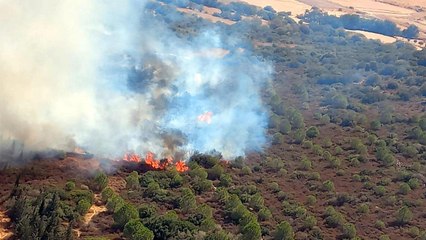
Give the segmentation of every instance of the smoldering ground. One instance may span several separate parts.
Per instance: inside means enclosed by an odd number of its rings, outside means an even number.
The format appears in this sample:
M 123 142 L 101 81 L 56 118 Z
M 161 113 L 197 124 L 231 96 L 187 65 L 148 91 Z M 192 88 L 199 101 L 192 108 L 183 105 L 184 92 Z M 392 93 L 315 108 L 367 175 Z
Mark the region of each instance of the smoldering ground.
M 145 154 L 148 150 L 163 156 L 195 151 L 205 152 L 215 149 L 228 158 L 253 150 L 260 150 L 266 143 L 265 130 L 267 119 L 265 106 L 259 93 L 267 85 L 271 72 L 271 67 L 246 49 L 240 49 L 244 44 L 237 38 L 224 33 L 222 27 L 199 28 L 197 34 L 188 38 L 180 36 L 169 27 L 171 21 L 163 21 L 152 7 L 146 8 L 147 1 L 101 1 L 67 0 L 63 1 L 43 0 L 37 2 L 26 0 L 17 1 L 5 0 L 0 2 L 0 40 L 2 44 L 0 51 L 0 129 L 2 149 L 9 149 L 13 141 L 30 150 L 60 149 L 71 150 L 78 146 L 100 156 L 117 157 L 129 151 Z M 197 121 L 197 117 L 206 112 L 212 113 L 210 122 Z M 220 48 L 225 54 L 207 54 Z

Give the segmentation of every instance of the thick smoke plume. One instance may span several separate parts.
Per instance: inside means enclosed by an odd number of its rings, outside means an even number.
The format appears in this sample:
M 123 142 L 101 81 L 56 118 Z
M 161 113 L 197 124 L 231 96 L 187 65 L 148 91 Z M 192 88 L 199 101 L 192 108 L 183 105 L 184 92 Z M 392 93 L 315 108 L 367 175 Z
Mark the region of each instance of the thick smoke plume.
M 247 151 L 260 149 L 266 142 L 265 134 L 266 114 L 260 94 L 270 75 L 270 67 L 255 57 L 246 49 L 239 48 L 238 41 L 223 34 L 219 28 L 203 29 L 189 40 L 178 36 L 163 22 L 152 17 L 156 14 L 146 10 L 144 1 L 130 1 L 42 0 L 38 1 L 22 0 L 2 0 L 0 4 L 0 42 L 0 137 L 1 149 L 9 149 L 13 140 L 31 150 L 59 149 L 70 150 L 78 146 L 98 155 L 110 157 L 120 156 L 128 150 L 143 154 L 150 150 L 163 156 L 196 151 L 205 152 L 213 149 L 223 153 L 227 158 L 243 154 Z M 200 121 L 200 115 L 209 119 Z

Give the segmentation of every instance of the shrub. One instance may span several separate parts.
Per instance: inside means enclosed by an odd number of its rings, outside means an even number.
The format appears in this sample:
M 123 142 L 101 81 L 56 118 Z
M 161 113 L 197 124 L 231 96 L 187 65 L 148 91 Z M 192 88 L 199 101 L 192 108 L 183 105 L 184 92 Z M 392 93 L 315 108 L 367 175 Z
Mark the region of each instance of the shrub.
M 244 175 L 250 175 L 252 172 L 250 167 L 248 166 L 244 166 L 241 171 L 241 174 Z
M 312 126 L 308 128 L 306 132 L 306 136 L 310 138 L 314 138 L 318 136 L 319 136 L 319 131 L 317 127 Z
M 305 170 L 306 171 L 311 169 L 312 167 L 312 163 L 308 158 L 304 157 L 303 157 L 301 161 L 301 165 L 300 169 L 303 170 Z
M 105 187 L 101 193 L 101 197 L 102 201 L 106 202 L 104 201 L 106 201 L 114 195 L 114 191 L 109 187 L 106 187 L 106 189 Z
M 419 228 L 415 226 L 413 226 L 409 228 L 407 232 L 412 238 L 415 238 L 419 236 L 420 232 Z
M 261 238 L 261 228 L 259 224 L 255 221 L 251 221 L 244 226 L 241 232 L 242 234 L 242 240 L 256 240 Z
M 398 193 L 405 195 L 407 195 L 411 190 L 410 186 L 406 183 L 401 183 L 399 189 Z
M 219 179 L 224 172 L 224 171 L 223 167 L 219 164 L 216 164 L 216 165 L 212 167 L 212 168 L 208 170 L 208 177 L 210 180 L 214 180 Z
M 271 212 L 267 207 L 262 208 L 259 212 L 258 215 L 259 220 L 262 221 L 268 220 L 272 217 L 272 213 Z
M 139 218 L 139 214 L 137 209 L 132 205 L 128 203 L 125 203 L 118 211 L 113 214 L 114 224 L 116 226 L 120 228 L 123 228 L 130 220 Z
M 358 207 L 357 211 L 358 213 L 365 214 L 369 213 L 369 205 L 365 203 L 363 203 Z
M 232 182 L 232 178 L 231 175 L 227 174 L 222 174 L 220 177 L 220 186 L 227 187 L 231 186 Z
M 76 211 L 81 215 L 82 215 L 86 214 L 89 209 L 90 209 L 91 205 L 91 203 L 84 199 L 80 199 L 82 200 L 78 201 L 76 208 Z
M 374 189 L 374 194 L 378 196 L 384 196 L 386 192 L 386 190 L 384 186 L 376 186 Z
M 297 144 L 301 144 L 305 138 L 306 136 L 306 134 L 304 130 L 303 129 L 299 129 L 295 132 L 294 137 L 294 142 Z
M 276 193 L 280 191 L 280 188 L 277 182 L 273 182 L 269 184 L 269 189 L 274 193 Z
M 126 188 L 128 189 L 135 190 L 139 188 L 140 188 L 139 177 L 139 176 L 138 172 L 134 171 L 127 176 L 125 180 L 126 180 Z
M 404 206 L 398 210 L 396 214 L 396 223 L 400 225 L 404 225 L 408 223 L 412 220 L 413 215 L 409 208 L 406 206 Z
M 276 240 L 293 240 L 294 238 L 294 233 L 293 229 L 289 223 L 285 221 L 282 221 L 277 227 L 273 235 L 273 238 Z
M 217 230 L 219 231 L 214 231 L 213 233 L 209 233 L 204 239 L 205 240 L 231 240 L 231 238 L 227 233 L 222 230 Z
M 381 127 L 381 122 L 379 120 L 375 120 L 370 123 L 370 128 L 373 130 L 379 130 Z
M 157 211 L 155 206 L 150 204 L 144 204 L 140 206 L 138 210 L 139 216 L 139 218 L 143 219 L 151 217 L 155 215 Z
M 379 240 L 391 240 L 389 236 L 387 235 L 381 235 L 379 238 Z
M 380 230 L 383 230 L 385 227 L 385 223 L 383 221 L 379 220 L 378 219 L 375 223 L 375 227 Z
M 418 179 L 416 178 L 411 178 L 408 182 L 409 187 L 412 189 L 417 189 L 420 185 L 420 183 Z
M 327 180 L 323 182 L 322 186 L 322 190 L 325 191 L 329 192 L 334 191 L 334 184 L 331 180 Z
M 154 235 L 152 231 L 147 228 L 137 219 L 132 219 L 125 224 L 123 233 L 126 238 L 130 240 L 152 240 L 154 239 Z
M 343 237 L 346 238 L 353 239 L 356 235 L 356 229 L 354 224 L 348 223 L 343 225 Z
M 75 189 L 75 183 L 72 181 L 68 181 L 65 185 L 65 190 L 67 191 L 71 191 Z
M 307 198 L 307 204 L 310 205 L 314 205 L 317 201 L 316 197 L 312 195 L 309 195 Z
M 183 188 L 182 190 L 182 194 L 179 200 L 179 206 L 182 210 L 184 212 L 188 212 L 195 209 L 196 205 L 196 200 L 195 195 L 191 189 L 187 188 Z
M 290 122 L 286 119 L 284 119 L 279 125 L 279 129 L 280 133 L 287 135 L 288 134 L 291 132 L 291 126 Z
M 94 190 L 99 191 L 103 190 L 108 184 L 108 178 L 106 174 L 102 172 L 97 172 L 94 179 Z
M 257 211 L 259 211 L 262 207 L 263 209 L 264 201 L 264 200 L 261 194 L 260 193 L 256 193 L 250 198 L 249 205 L 251 207 Z
M 303 228 L 306 229 L 312 229 L 315 225 L 316 227 L 317 222 L 316 218 L 314 216 L 310 215 L 308 215 L 308 217 L 307 215 L 303 221 Z
M 125 201 L 119 196 L 114 194 L 111 198 L 108 199 L 106 206 L 108 211 L 112 213 L 114 213 L 118 211 L 124 205 Z
M 279 145 L 283 143 L 284 141 L 284 136 L 280 133 L 275 133 L 273 136 L 272 140 L 272 144 L 277 145 Z

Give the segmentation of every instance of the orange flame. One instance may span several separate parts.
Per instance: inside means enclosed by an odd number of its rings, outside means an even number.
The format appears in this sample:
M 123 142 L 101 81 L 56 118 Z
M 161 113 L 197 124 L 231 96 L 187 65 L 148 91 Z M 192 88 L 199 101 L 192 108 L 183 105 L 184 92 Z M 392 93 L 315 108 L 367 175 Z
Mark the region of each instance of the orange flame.
M 168 166 L 172 166 L 173 164 L 173 158 L 170 156 L 165 159 L 160 160 L 156 160 L 154 156 L 154 153 L 150 152 L 149 151 L 146 155 L 145 159 L 145 163 L 155 169 L 163 170 L 167 168 Z M 135 154 L 125 154 L 123 158 L 124 161 L 135 162 L 141 162 L 141 158 L 139 155 Z M 182 161 L 176 161 L 178 162 L 174 163 L 175 167 L 176 167 L 177 171 L 182 172 L 189 170 L 188 166 Z
M 135 162 L 141 162 L 141 157 L 139 155 L 135 154 L 125 154 L 123 158 L 124 161 Z
M 177 161 L 175 165 L 176 166 L 176 170 L 179 172 L 184 172 L 189 170 L 189 167 L 182 161 Z
M 208 111 L 206 112 L 205 112 L 197 117 L 197 120 L 200 122 L 204 122 L 208 124 L 212 123 L 211 122 L 211 118 L 212 120 L 213 113 L 209 111 Z

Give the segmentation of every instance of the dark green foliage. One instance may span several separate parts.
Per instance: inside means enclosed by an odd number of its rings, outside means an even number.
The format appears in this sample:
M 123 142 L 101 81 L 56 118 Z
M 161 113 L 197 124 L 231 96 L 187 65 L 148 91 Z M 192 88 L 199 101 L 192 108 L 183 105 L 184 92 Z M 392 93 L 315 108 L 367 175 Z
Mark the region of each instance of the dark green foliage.
M 277 227 L 274 233 L 273 238 L 276 240 L 293 240 L 294 238 L 294 232 L 291 226 L 288 222 L 284 221 L 277 226 Z
M 216 165 L 212 167 L 212 168 L 208 170 L 208 179 L 213 180 L 219 179 L 223 173 L 224 171 L 223 167 L 219 164 L 216 164 Z
M 412 220 L 413 216 L 413 214 L 407 206 L 404 206 L 398 210 L 396 214 L 396 223 L 400 225 L 404 225 L 408 223 Z
M 196 226 L 188 221 L 184 221 L 180 219 L 174 214 L 164 214 L 166 215 L 152 217 L 144 221 L 144 225 L 151 230 L 154 234 L 154 239 L 172 239 L 182 233 L 190 234 L 196 230 Z
M 114 225 L 118 227 L 119 228 L 123 228 L 130 220 L 139 218 L 139 214 L 137 209 L 132 205 L 128 203 L 124 203 L 124 204 L 118 211 L 114 212 L 113 217 L 114 221 Z
M 284 136 L 280 133 L 276 133 L 273 135 L 272 144 L 277 145 L 279 145 L 283 143 L 284 141 Z
M 256 240 L 261 238 L 261 229 L 259 224 L 255 221 L 251 221 L 244 226 L 241 232 L 242 234 L 242 240 Z
M 220 178 L 220 186 L 227 187 L 229 187 L 232 183 L 232 179 L 231 175 L 227 174 L 222 174 Z
M 76 207 L 76 211 L 81 215 L 82 215 L 86 214 L 90 207 L 91 207 L 91 203 L 84 199 L 83 199 L 79 201 Z
M 108 178 L 106 174 L 102 172 L 97 172 L 94 178 L 93 183 L 93 189 L 96 191 L 102 191 L 108 184 Z
M 179 200 L 179 206 L 184 212 L 188 212 L 195 209 L 196 205 L 196 202 L 195 195 L 191 189 L 187 188 L 183 188 L 182 190 L 182 194 Z
M 42 193 L 35 199 L 26 198 L 22 195 L 17 196 L 14 200 L 14 204 L 11 209 L 10 214 L 11 219 L 15 222 L 15 236 L 19 239 L 32 239 L 36 240 L 49 239 L 61 239 L 66 238 L 67 231 L 61 227 L 60 210 L 60 203 L 59 194 L 55 191 L 50 193 Z
M 139 177 L 139 176 L 138 172 L 134 171 L 133 172 L 129 174 L 126 178 L 126 188 L 131 190 L 135 190 L 139 188 L 140 188 Z
M 150 240 L 154 239 L 154 235 L 152 231 L 147 228 L 137 219 L 132 219 L 125 224 L 123 233 L 126 238 L 130 240 Z
M 306 136 L 306 134 L 304 130 L 303 129 L 299 129 L 295 132 L 294 137 L 294 142 L 297 144 L 301 144 L 304 140 Z
M 344 238 L 353 239 L 355 236 L 356 238 L 356 229 L 354 224 L 348 223 L 343 225 L 343 236 Z
M 106 201 L 114 195 L 114 191 L 109 187 L 106 187 L 101 193 L 101 197 L 102 201 L 106 202 Z
M 65 186 L 65 190 L 67 191 L 71 191 L 75 189 L 75 183 L 71 181 L 68 181 Z
M 222 158 L 220 154 L 221 153 L 213 152 L 210 154 L 195 153 L 190 157 L 190 161 L 193 161 L 197 163 L 201 166 L 208 169 L 208 168 L 212 168 L 214 166 L 220 162 L 218 161 Z
M 231 238 L 227 233 L 222 230 L 218 230 L 220 231 L 216 231 L 207 235 L 204 239 L 205 240 L 231 240 Z
M 306 136 L 310 138 L 314 138 L 318 136 L 319 136 L 319 131 L 317 127 L 312 126 L 308 128 L 306 132 Z
M 139 214 L 139 218 L 143 219 L 151 217 L 155 215 L 157 211 L 156 207 L 154 205 L 148 204 L 144 204 L 140 206 L 138 210 Z

